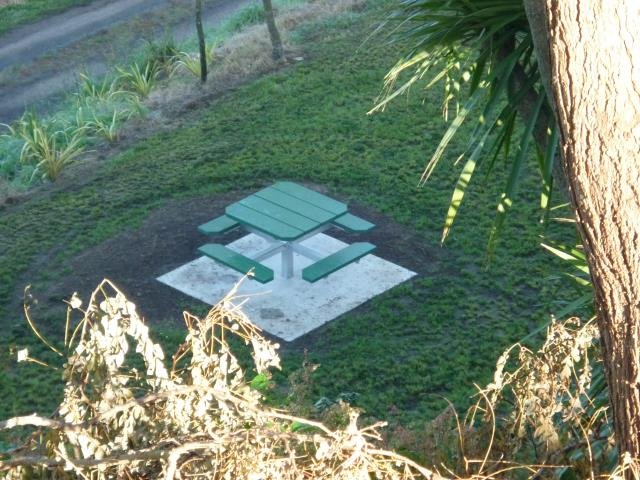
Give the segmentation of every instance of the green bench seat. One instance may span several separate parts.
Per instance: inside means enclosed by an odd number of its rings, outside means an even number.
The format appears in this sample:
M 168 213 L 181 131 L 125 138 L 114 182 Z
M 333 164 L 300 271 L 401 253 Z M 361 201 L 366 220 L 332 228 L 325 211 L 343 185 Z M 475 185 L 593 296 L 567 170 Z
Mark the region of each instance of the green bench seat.
M 219 234 L 224 233 L 238 226 L 239 224 L 237 221 L 225 215 L 223 215 L 217 218 L 199 226 L 198 229 L 200 232 L 208 235 L 215 234 Z
M 207 235 L 211 235 L 228 232 L 230 230 L 237 227 L 240 224 L 233 219 L 224 215 L 222 215 L 217 218 L 215 218 L 209 222 L 203 224 L 198 227 L 198 231 Z
M 302 278 L 307 281 L 313 283 L 325 277 L 351 263 L 356 261 L 375 250 L 376 247 L 372 244 L 367 242 L 358 242 L 348 246 L 341 250 L 333 254 L 310 265 L 302 270 Z
M 253 278 L 261 283 L 268 283 L 274 279 L 274 274 L 273 270 L 265 266 L 260 263 L 230 249 L 223 245 L 214 243 L 204 245 L 198 248 L 198 251 L 206 256 L 215 260 L 243 274 L 246 274 L 253 269 Z
M 369 231 L 375 227 L 376 225 L 352 214 L 347 213 L 333 220 L 333 224 L 345 230 L 356 233 L 360 233 Z
M 215 218 L 209 222 L 203 224 L 198 227 L 198 231 L 207 235 L 211 235 L 228 232 L 230 230 L 237 227 L 240 224 L 233 219 L 224 215 L 222 215 L 217 218 Z

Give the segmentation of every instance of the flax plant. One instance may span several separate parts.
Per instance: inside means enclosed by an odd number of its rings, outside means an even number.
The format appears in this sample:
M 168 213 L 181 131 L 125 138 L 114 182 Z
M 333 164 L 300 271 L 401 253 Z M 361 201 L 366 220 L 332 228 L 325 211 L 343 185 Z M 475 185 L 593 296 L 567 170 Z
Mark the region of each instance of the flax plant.
M 77 97 L 84 103 L 85 103 L 91 99 L 106 101 L 111 99 L 117 92 L 115 85 L 115 81 L 111 80 L 111 81 L 106 77 L 99 81 L 93 79 L 83 72 L 79 74 Z
M 170 36 L 166 36 L 159 42 L 147 40 L 144 55 L 147 63 L 155 70 L 159 72 L 162 71 L 170 72 L 176 56 L 179 52 L 174 39 Z
M 178 53 L 174 60 L 174 66 L 172 72 L 173 74 L 180 70 L 188 72 L 200 79 L 201 73 L 201 64 L 199 55 L 183 51 Z M 206 59 L 207 65 L 212 64 L 214 59 L 214 50 L 215 46 L 208 46 L 206 48 Z
M 133 112 L 126 110 L 117 110 L 117 108 L 113 108 L 113 114 L 109 117 L 100 117 L 94 110 L 93 115 L 93 119 L 85 123 L 87 128 L 98 136 L 103 138 L 111 143 L 115 143 L 119 138 L 120 128 L 123 122 L 130 118 Z
M 152 62 L 148 62 L 142 66 L 137 63 L 132 64 L 129 68 L 117 67 L 118 76 L 117 80 L 119 85 L 126 89 L 136 93 L 142 98 L 146 98 L 155 86 L 158 76 L 158 69 Z
M 90 77 L 85 73 L 79 73 L 78 88 L 75 94 L 78 100 L 78 108 L 85 106 L 92 106 L 96 104 L 104 104 L 116 101 L 123 101 L 132 102 L 137 95 L 133 92 L 118 88 L 118 78 L 112 79 L 105 77 L 101 80 L 97 80 Z
M 84 128 L 72 127 L 56 128 L 55 122 L 45 123 L 32 113 L 27 113 L 13 125 L 8 127 L 10 135 L 23 141 L 20 157 L 21 162 L 36 164 L 32 179 L 37 176 L 54 182 L 65 167 L 81 154 L 84 149 L 83 145 L 85 134 Z

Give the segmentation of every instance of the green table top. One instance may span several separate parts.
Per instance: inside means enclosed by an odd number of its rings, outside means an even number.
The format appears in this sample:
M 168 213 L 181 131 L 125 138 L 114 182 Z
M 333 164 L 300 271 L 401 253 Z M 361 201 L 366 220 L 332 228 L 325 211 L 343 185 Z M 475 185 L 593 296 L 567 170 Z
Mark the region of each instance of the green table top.
M 225 214 L 245 226 L 267 234 L 277 239 L 288 241 L 295 240 L 331 222 L 338 217 L 348 212 L 346 205 L 319 193 L 292 182 L 278 182 L 273 185 L 257 192 L 241 200 L 226 207 Z

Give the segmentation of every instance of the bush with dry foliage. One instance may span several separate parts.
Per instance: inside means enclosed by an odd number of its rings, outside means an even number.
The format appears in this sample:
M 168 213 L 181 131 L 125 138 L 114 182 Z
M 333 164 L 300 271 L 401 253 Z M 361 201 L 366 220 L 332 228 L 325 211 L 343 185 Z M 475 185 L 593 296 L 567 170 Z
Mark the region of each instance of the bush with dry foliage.
M 342 403 L 336 411 L 348 421 L 331 421 L 332 426 L 306 418 L 312 411 L 302 408 L 292 414 L 263 405 L 260 392 L 251 386 L 266 381 L 270 368 L 279 368 L 278 345 L 266 340 L 242 312 L 233 291 L 201 319 L 185 312 L 187 335 L 167 366 L 162 348 L 150 338 L 149 329 L 137 314 L 135 306 L 107 279 L 93 293 L 86 310 L 76 295 L 69 302 L 64 352 L 55 348 L 26 317 L 38 338 L 67 360 L 63 367 L 65 386 L 63 399 L 55 415 L 49 418 L 33 415 L 0 421 L 0 430 L 28 427 L 32 430 L 23 445 L 0 455 L 0 478 L 125 479 L 161 478 L 266 479 L 388 479 L 445 478 L 381 446 L 380 423 L 360 429 L 357 424 L 357 413 Z M 627 457 L 617 466 L 611 425 L 607 416 L 607 396 L 597 352 L 598 333 L 594 323 L 571 319 L 564 322 L 551 322 L 544 343 L 536 352 L 518 343 L 499 357 L 493 381 L 479 392 L 477 402 L 461 420 L 451 406 L 420 434 L 398 427 L 392 433 L 391 444 L 423 452 L 426 459 L 450 478 L 608 478 L 612 480 L 640 478 L 639 460 Z M 249 344 L 258 381 L 249 381 L 228 344 L 232 336 Z M 313 366 L 308 364 L 293 381 L 292 395 L 306 398 Z M 19 360 L 32 360 L 25 349 L 17 353 Z M 75 312 L 80 314 L 77 324 L 72 321 Z
M 484 456 L 486 462 L 492 461 L 496 468 L 505 468 L 500 459 L 521 459 L 534 467 L 528 466 L 537 476 L 546 471 L 548 475 L 560 476 L 570 468 L 581 479 L 593 474 L 608 472 L 605 466 L 612 453 L 615 459 L 610 428 L 606 414 L 607 408 L 606 396 L 602 396 L 603 383 L 593 382 L 594 364 L 600 365 L 597 346 L 598 331 L 594 321 L 583 323 L 576 317 L 563 322 L 551 321 L 544 344 L 535 352 L 520 344 L 513 345 L 498 359 L 493 381 L 479 392 L 479 400 L 471 410 L 467 424 L 475 424 L 477 416 L 481 415 L 485 433 L 491 425 L 491 451 Z M 598 459 L 593 457 L 593 448 L 598 445 Z
M 576 317 L 563 322 L 551 321 L 543 344 L 536 352 L 521 344 L 513 345 L 498 358 L 493 381 L 483 388 L 478 388 L 478 399 L 463 418 L 459 418 L 454 408 L 450 406 L 421 432 L 412 432 L 397 426 L 391 445 L 419 452 L 429 464 L 441 466 L 448 476 L 462 478 L 548 478 L 579 479 L 596 477 L 614 479 L 631 478 L 640 479 L 640 462 L 628 456 L 618 465 L 611 421 L 607 415 L 609 406 L 598 345 L 598 330 L 594 321 L 582 322 Z
M 168 368 L 162 348 L 152 340 L 134 305 L 110 282 L 105 279 L 93 293 L 86 309 L 75 295 L 70 301 L 65 342 L 67 360 L 63 367 L 65 386 L 63 399 L 55 415 L 49 419 L 35 415 L 13 418 L 0 423 L 0 430 L 27 426 L 35 428 L 22 446 L 0 455 L 0 476 L 8 479 L 31 478 L 87 478 L 96 479 L 120 478 L 283 479 L 397 479 L 432 478 L 432 473 L 408 459 L 376 446 L 382 423 L 362 428 L 357 426 L 357 414 L 352 411 L 348 427 L 333 431 L 322 424 L 264 406 L 259 392 L 252 388 L 228 344 L 229 337 L 238 337 L 251 347 L 255 368 L 259 375 L 268 375 L 268 368 L 279 368 L 278 346 L 265 339 L 234 302 L 235 289 L 202 319 L 185 312 L 187 335 Z M 141 357 L 145 368 L 134 368 L 131 358 L 134 353 Z M 56 351 L 60 352 L 32 325 L 36 334 Z M 74 311 L 82 314 L 76 326 L 72 320 Z M 29 359 L 27 351 L 18 353 L 22 360 Z

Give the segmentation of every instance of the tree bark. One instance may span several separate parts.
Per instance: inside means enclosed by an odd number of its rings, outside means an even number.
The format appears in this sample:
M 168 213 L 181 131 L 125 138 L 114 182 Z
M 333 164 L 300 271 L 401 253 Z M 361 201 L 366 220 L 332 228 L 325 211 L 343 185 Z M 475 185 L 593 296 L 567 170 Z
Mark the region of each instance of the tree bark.
M 281 62 L 285 60 L 284 51 L 281 38 L 275 22 L 274 12 L 271 0 L 263 0 L 264 12 L 272 46 L 272 55 L 275 60 Z
M 207 79 L 207 67 L 206 44 L 203 27 L 202 20 L 202 0 L 195 0 L 195 17 L 196 27 L 198 39 L 199 48 L 200 66 L 200 75 L 201 83 L 205 83 Z
M 606 374 L 609 388 L 618 452 L 640 458 L 640 27 L 640 8 L 636 0 L 591 0 L 582 2 L 561 0 L 525 0 L 539 59 L 547 76 L 544 81 L 548 88 L 560 130 L 560 145 L 571 200 L 582 236 L 592 278 Z

